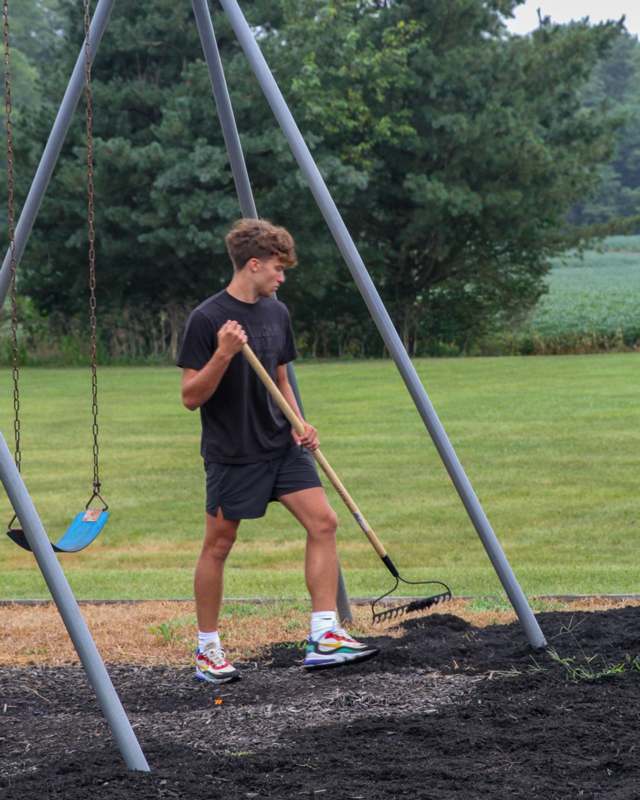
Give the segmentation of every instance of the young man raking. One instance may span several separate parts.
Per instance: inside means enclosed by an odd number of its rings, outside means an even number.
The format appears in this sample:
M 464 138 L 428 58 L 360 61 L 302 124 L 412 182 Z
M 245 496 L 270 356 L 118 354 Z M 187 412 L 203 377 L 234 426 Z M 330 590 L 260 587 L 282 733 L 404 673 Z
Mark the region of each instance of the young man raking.
M 216 683 L 238 679 L 238 671 L 226 659 L 219 639 L 218 624 L 222 602 L 224 563 L 235 541 L 241 520 L 264 516 L 269 501 L 280 501 L 306 529 L 305 577 L 312 604 L 310 629 L 303 665 L 308 670 L 337 666 L 361 661 L 376 655 L 378 650 L 355 640 L 338 623 L 336 612 L 338 565 L 336 546 L 337 518 L 325 495 L 310 452 L 319 447 L 317 430 L 305 421 L 303 435 L 296 434 L 240 351 L 247 342 L 294 410 L 301 416 L 287 373 L 287 364 L 296 357 L 289 314 L 284 304 L 272 296 L 285 280 L 285 271 L 296 264 L 295 242 L 287 230 L 263 220 L 243 219 L 235 223 L 225 240 L 234 271 L 228 287 L 201 303 L 190 315 L 178 360 L 182 371 L 182 401 L 189 410 L 200 409 L 202 428 L 201 449 L 206 475 L 206 506 L 204 543 L 196 566 L 194 586 L 199 633 L 196 655 L 196 677 Z

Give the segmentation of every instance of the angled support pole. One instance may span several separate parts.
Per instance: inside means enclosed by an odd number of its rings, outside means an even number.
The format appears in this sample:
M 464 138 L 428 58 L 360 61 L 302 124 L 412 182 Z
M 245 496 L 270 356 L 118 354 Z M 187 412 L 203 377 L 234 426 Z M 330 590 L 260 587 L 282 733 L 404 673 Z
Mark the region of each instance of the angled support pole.
M 215 102 L 229 159 L 242 214 L 246 218 L 258 218 L 257 212 L 239 135 L 227 86 L 220 54 L 215 37 L 211 15 L 206 0 L 191 0 L 205 59 L 207 63 Z
M 512 605 L 518 616 L 531 646 L 537 649 L 545 646 L 546 640 L 489 522 L 391 320 L 372 280 L 268 66 L 249 26 L 236 0 L 221 0 L 235 33 L 268 102 L 287 140 L 320 210 L 353 277 L 416 406 Z
M 16 267 L 20 262 L 51 177 L 57 162 L 76 108 L 84 88 L 86 55 L 83 43 L 68 85 L 23 208 L 15 230 L 15 251 Z M 114 0 L 99 0 L 91 22 L 89 37 L 90 41 L 89 60 L 93 63 L 97 49 L 107 26 Z M 9 248 L 5 256 L 0 273 L 0 310 L 3 305 L 9 288 L 11 267 L 11 249 Z
M 130 770 L 150 772 L 149 766 L 110 678 L 58 560 L 55 555 L 36 510 L 13 460 L 4 438 L 0 432 L 0 480 L 19 519 L 33 553 L 60 613 L 105 717 L 127 766 Z
M 215 35 L 212 19 L 207 0 L 192 0 L 192 6 L 208 70 L 217 111 L 220 121 L 242 215 L 246 218 L 259 218 L 247 169 L 241 142 L 225 77 L 221 58 Z M 338 614 L 342 622 L 349 622 L 353 619 L 347 590 L 342 571 L 339 567 L 337 603 Z M 293 365 L 289 364 L 287 368 L 288 377 L 300 409 L 304 415 L 303 406 Z

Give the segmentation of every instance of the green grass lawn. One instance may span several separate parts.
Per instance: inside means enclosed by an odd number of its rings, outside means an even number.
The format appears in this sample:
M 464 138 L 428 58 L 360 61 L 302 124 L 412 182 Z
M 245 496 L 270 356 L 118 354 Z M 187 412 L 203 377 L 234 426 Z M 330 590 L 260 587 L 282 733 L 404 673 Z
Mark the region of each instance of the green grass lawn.
M 640 418 L 638 354 L 612 354 L 603 356 L 418 360 L 416 367 L 524 591 L 529 594 L 640 592 Z M 297 373 L 308 417 L 320 429 L 322 448 L 400 568 L 411 578 L 444 579 L 461 595 L 500 595 L 500 584 L 392 362 L 300 363 Z M 181 408 L 178 369 L 148 368 L 102 368 L 100 378 L 102 479 L 113 516 L 98 541 L 83 553 L 61 557 L 76 595 L 84 599 L 173 598 L 190 597 L 193 566 L 201 538 L 204 498 L 203 471 L 199 455 L 199 417 Z M 90 429 L 90 383 L 87 369 L 25 369 L 23 380 L 23 475 L 51 538 L 58 538 L 89 497 L 92 472 Z M 302 533 L 283 509 L 273 503 L 265 519 L 243 523 L 237 545 L 228 563 L 226 590 L 228 597 L 304 597 Z M 328 489 L 341 520 L 340 557 L 351 596 L 371 596 L 387 588 L 390 577 L 338 498 Z M 49 595 L 32 558 L 3 536 L 0 540 L 1 598 L 45 598 Z M 8 379 L 0 404 L 0 428 L 8 440 L 12 427 Z M 0 521 L 12 514 L 4 493 L 0 493 Z

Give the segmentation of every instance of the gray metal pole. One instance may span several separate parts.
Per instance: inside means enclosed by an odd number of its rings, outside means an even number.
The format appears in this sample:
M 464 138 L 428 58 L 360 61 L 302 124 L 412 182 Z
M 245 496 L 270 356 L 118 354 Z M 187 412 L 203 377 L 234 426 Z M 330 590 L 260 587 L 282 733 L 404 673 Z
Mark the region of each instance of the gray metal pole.
M 386 345 L 428 430 L 504 588 L 523 626 L 530 644 L 536 648 L 545 647 L 546 640 L 519 584 L 423 386 L 406 352 L 383 303 L 318 169 L 236 0 L 221 0 L 242 48 L 258 80 L 263 92 L 287 139 L 292 151 L 305 178 Z
M 205 59 L 207 63 L 215 102 L 220 121 L 242 214 L 246 218 L 259 218 L 250 183 L 240 139 L 225 78 L 221 59 L 214 32 L 212 20 L 206 0 L 191 0 Z
M 63 571 L 55 555 L 36 510 L 13 460 L 4 438 L 0 432 L 0 478 L 24 531 L 29 544 L 61 615 L 106 719 L 128 768 L 149 773 L 150 769 L 119 698 L 115 690 Z
M 78 102 L 84 88 L 86 55 L 83 43 L 66 91 L 46 145 L 15 230 L 15 250 L 16 266 L 20 263 L 36 217 L 57 161 Z M 99 0 L 90 27 L 90 59 L 92 63 L 108 22 L 114 0 Z M 4 304 L 10 281 L 11 252 L 10 247 L 5 256 L 0 274 L 0 310 Z
M 343 624 L 353 621 L 353 615 L 346 585 L 340 564 L 338 564 L 338 572 L 337 607 L 337 613 L 339 621 Z
M 245 218 L 259 218 L 253 195 L 231 101 L 217 44 L 207 0 L 191 0 L 205 59 L 207 63 L 215 102 L 222 129 L 242 213 Z M 352 613 L 342 570 L 339 571 L 337 602 L 338 614 L 342 622 L 352 621 Z M 304 412 L 294 368 L 290 363 L 287 370 L 289 379 L 301 412 Z

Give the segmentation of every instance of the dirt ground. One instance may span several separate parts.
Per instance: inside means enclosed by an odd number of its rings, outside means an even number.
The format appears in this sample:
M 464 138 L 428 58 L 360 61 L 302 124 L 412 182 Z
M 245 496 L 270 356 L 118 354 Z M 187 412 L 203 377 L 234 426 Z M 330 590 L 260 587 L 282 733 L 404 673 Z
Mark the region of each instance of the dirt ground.
M 158 622 L 150 645 L 143 636 L 139 660 L 118 640 L 91 626 L 153 773 L 127 773 L 81 668 L 55 649 L 57 625 L 41 625 L 45 611 L 4 606 L 0 656 L 0 798 L 59 798 L 63 800 L 169 798 L 296 798 L 474 800 L 478 798 L 538 798 L 546 800 L 639 800 L 640 792 L 640 605 L 617 603 L 600 610 L 549 611 L 536 615 L 553 651 L 532 652 L 518 623 L 475 614 L 451 605 L 370 636 L 382 649 L 378 658 L 363 664 L 309 675 L 301 671 L 295 615 L 289 620 L 287 641 L 267 646 L 254 632 L 267 624 L 248 617 L 240 682 L 216 688 L 196 683 L 185 660 L 179 625 Z M 10 660 L 7 643 L 20 637 L 30 643 Z M 129 607 L 130 617 L 151 612 Z M 87 617 L 108 612 L 83 609 Z M 28 623 L 40 613 L 40 625 Z

